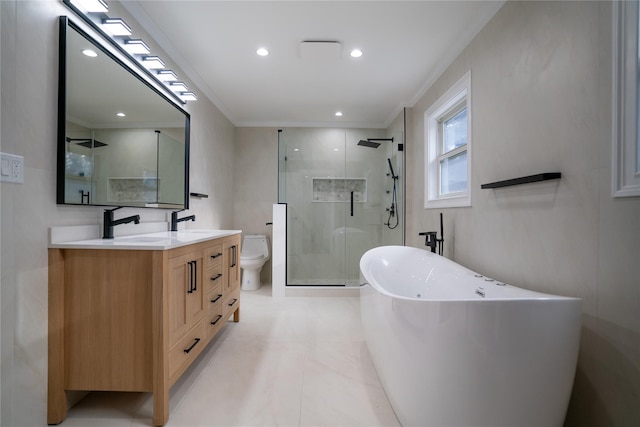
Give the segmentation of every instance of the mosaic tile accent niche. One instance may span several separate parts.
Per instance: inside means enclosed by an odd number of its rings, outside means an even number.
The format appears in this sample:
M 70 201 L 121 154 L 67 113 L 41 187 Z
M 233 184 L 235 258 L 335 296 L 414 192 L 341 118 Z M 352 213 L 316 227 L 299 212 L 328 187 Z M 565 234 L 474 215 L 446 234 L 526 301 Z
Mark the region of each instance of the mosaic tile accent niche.
M 143 177 L 139 178 L 108 178 L 108 202 L 131 202 L 136 201 L 153 202 L 157 202 L 157 195 L 159 184 L 159 178 L 148 178 Z
M 354 202 L 359 202 L 363 203 L 367 201 L 367 184 L 366 179 L 362 178 L 313 178 L 313 202 L 350 202 L 350 194 L 353 190 L 354 196 Z

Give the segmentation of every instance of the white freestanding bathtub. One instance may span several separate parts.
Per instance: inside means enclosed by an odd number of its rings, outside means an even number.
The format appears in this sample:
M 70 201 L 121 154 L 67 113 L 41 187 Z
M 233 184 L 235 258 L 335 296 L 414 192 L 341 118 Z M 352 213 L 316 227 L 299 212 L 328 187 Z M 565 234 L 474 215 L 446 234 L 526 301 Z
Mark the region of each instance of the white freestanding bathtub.
M 417 248 L 398 246 L 371 248 L 360 260 L 361 279 L 360 298 L 362 320 L 366 341 L 382 384 L 398 418 L 404 427 L 446 427 L 482 426 L 491 427 L 547 427 L 563 425 L 575 374 L 581 329 L 581 300 L 533 292 L 507 285 L 479 275 L 445 258 Z

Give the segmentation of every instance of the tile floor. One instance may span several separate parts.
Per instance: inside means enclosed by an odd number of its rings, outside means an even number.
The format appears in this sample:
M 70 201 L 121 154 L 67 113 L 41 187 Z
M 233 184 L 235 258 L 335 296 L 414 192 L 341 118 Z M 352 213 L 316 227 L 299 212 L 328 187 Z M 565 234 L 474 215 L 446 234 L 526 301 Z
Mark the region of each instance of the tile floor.
M 358 297 L 292 297 L 272 299 L 270 286 L 263 286 L 259 291 L 242 292 L 241 321 L 237 324 L 229 322 L 193 365 L 171 389 L 169 426 L 400 426 L 379 381 L 363 337 Z M 71 409 L 62 427 L 151 426 L 152 399 L 149 393 L 91 393 Z

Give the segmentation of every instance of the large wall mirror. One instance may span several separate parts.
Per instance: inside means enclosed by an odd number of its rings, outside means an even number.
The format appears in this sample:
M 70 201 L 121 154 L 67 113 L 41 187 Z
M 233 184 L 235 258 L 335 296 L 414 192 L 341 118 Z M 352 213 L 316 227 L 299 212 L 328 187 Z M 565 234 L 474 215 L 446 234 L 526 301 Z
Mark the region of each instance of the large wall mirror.
M 60 20 L 60 53 L 57 176 L 57 204 L 144 207 L 188 208 L 189 123 L 191 116 L 141 77 L 64 15 Z

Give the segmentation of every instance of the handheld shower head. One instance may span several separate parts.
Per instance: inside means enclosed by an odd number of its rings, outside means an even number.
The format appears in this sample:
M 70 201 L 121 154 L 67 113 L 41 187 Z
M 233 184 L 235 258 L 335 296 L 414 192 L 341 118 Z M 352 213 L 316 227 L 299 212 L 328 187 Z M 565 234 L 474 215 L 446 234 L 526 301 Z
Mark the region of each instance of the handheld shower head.
M 391 177 L 394 179 L 399 178 L 395 175 L 391 160 L 390 158 L 386 159 L 388 160 L 389 169 L 391 174 Z

